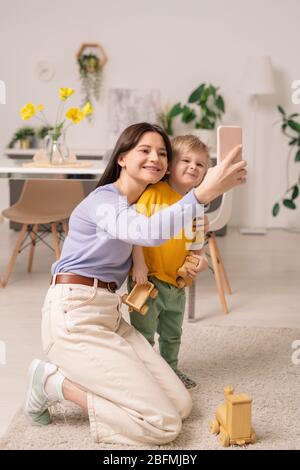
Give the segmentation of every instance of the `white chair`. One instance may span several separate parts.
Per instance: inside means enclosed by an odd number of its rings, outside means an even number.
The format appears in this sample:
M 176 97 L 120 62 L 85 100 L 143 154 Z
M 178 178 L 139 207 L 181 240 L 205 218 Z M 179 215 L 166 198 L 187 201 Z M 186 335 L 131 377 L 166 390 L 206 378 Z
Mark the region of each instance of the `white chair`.
M 207 214 L 209 221 L 209 231 L 207 234 L 207 243 L 209 251 L 209 255 L 212 261 L 214 275 L 223 312 L 226 314 L 229 312 L 225 296 L 225 289 L 229 295 L 232 293 L 228 278 L 221 258 L 214 232 L 223 228 L 230 220 L 232 207 L 232 190 L 223 195 L 221 203 L 217 209 Z M 195 282 L 189 287 L 188 308 L 188 321 L 192 322 L 196 320 L 195 315 L 196 291 Z
M 232 210 L 232 194 L 233 190 L 231 190 L 222 195 L 221 203 L 217 209 L 207 214 L 209 221 L 209 231 L 207 234 L 207 241 L 209 250 L 209 254 L 211 258 L 213 270 L 218 292 L 219 297 L 223 312 L 225 315 L 229 312 L 225 296 L 225 289 L 229 295 L 233 293 L 227 276 L 214 233 L 226 226 L 230 219 Z M 219 164 L 221 160 L 219 151 L 217 154 L 217 164 Z
M 212 265 L 220 301 L 224 313 L 226 314 L 229 312 L 225 296 L 225 290 L 228 294 L 232 294 L 232 292 L 229 281 L 227 276 L 214 233 L 224 227 L 230 220 L 232 208 L 232 190 L 223 195 L 221 203 L 218 209 L 208 214 L 209 224 L 209 231 L 207 235 L 207 239 L 210 258 L 211 256 Z

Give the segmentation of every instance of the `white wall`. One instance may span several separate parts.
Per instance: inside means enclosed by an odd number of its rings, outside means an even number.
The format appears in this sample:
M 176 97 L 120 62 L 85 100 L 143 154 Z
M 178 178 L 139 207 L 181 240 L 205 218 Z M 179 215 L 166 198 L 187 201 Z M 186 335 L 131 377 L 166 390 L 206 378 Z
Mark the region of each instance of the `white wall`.
M 22 124 L 18 113 L 21 106 L 28 101 L 43 102 L 50 114 L 55 112 L 57 87 L 70 86 L 80 91 L 75 55 L 82 42 L 100 42 L 108 53 L 109 61 L 106 67 L 102 101 L 96 106 L 96 118 L 93 124 L 82 123 L 71 131 L 69 137 L 74 147 L 93 148 L 106 147 L 106 107 L 105 92 L 110 88 L 120 87 L 137 88 L 159 88 L 165 101 L 185 100 L 193 89 L 204 80 L 220 86 L 227 105 L 226 123 L 241 123 L 245 130 L 245 153 L 251 163 L 252 130 L 253 126 L 250 104 L 239 88 L 247 55 L 270 55 L 273 62 L 278 95 L 274 100 L 266 99 L 261 103 L 257 139 L 257 166 L 254 182 L 236 191 L 232 225 L 246 225 L 254 216 L 253 223 L 263 222 L 270 226 L 300 226 L 299 211 L 283 210 L 276 220 L 270 214 L 273 203 L 281 196 L 286 184 L 284 173 L 287 150 L 286 140 L 282 137 L 279 128 L 273 125 L 278 116 L 274 104 L 280 103 L 291 112 L 300 111 L 300 107 L 291 103 L 291 82 L 300 78 L 300 65 L 298 59 L 300 4 L 298 0 L 212 0 L 86 0 L 82 2 L 71 0 L 0 0 L 0 78 L 7 84 L 7 104 L 0 106 L 0 152 L 5 147 L 15 129 Z M 35 73 L 35 65 L 40 59 L 54 62 L 57 71 L 54 79 L 47 83 L 40 82 Z M 7 205 L 7 184 L 3 180 L 0 185 L 0 209 Z M 300 166 L 291 169 L 292 180 L 297 178 Z M 256 193 L 258 198 L 253 216 L 253 201 Z M 263 195 L 258 192 L 261 186 Z

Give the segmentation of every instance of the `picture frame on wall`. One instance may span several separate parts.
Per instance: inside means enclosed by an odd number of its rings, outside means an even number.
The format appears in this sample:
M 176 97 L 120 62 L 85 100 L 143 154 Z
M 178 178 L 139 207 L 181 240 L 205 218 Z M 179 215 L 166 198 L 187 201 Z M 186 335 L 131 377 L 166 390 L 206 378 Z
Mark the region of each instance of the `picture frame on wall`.
M 129 89 L 123 88 L 121 89 L 110 89 L 108 92 L 108 120 L 107 143 L 107 148 L 113 148 L 119 136 L 125 128 L 132 124 L 144 121 L 154 123 L 158 123 L 157 114 L 160 104 L 160 90 L 154 89 L 148 89 L 144 90 L 140 89 Z

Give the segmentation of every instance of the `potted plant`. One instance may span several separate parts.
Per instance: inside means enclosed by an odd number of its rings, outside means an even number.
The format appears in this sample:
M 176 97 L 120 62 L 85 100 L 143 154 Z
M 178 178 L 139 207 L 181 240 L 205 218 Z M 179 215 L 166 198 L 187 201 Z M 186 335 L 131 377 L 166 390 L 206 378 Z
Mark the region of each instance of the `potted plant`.
M 182 121 L 187 124 L 193 121 L 196 132 L 194 132 L 203 142 L 211 148 L 215 147 L 215 130 L 217 122 L 221 120 L 222 116 L 225 112 L 225 103 L 223 97 L 218 92 L 219 88 L 211 84 L 203 83 L 195 89 L 190 95 L 187 103 L 198 106 L 199 110 L 194 106 L 185 105 L 182 109 Z
M 291 183 L 289 179 L 289 169 L 291 161 L 291 157 L 294 156 L 294 162 L 300 162 L 300 123 L 293 119 L 300 115 L 297 113 L 287 115 L 284 109 L 280 105 L 277 108 L 281 116 L 281 128 L 282 132 L 289 140 L 288 144 L 290 148 L 287 156 L 286 171 L 287 188 L 280 200 L 273 205 L 272 214 L 275 218 L 280 210 L 281 205 L 289 209 L 295 210 L 297 207 L 295 201 L 299 197 L 300 176 L 300 172 L 297 180 Z
M 27 149 L 31 147 L 33 143 L 33 139 L 35 135 L 35 131 L 33 127 L 25 126 L 27 127 L 22 127 L 17 130 L 14 134 L 8 146 L 9 148 L 13 148 L 18 141 L 21 149 Z

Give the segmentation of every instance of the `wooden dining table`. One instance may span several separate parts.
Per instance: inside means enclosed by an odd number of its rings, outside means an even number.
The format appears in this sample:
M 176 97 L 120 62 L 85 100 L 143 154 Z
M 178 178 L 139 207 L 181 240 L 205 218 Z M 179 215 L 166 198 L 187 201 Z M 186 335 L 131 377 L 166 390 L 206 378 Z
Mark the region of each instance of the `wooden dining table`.
M 43 168 L 39 167 L 23 167 L 24 160 L 14 159 L 3 157 L 0 160 L 0 178 L 10 180 L 50 179 L 75 178 L 82 181 L 89 181 L 92 179 L 98 179 L 103 173 L 106 166 L 106 162 L 99 160 L 90 160 L 90 166 L 84 168 L 68 167 L 47 167 Z M 188 321 L 195 321 L 196 286 L 195 288 L 196 281 L 192 285 L 188 290 L 189 293 L 187 305 L 188 317 Z

